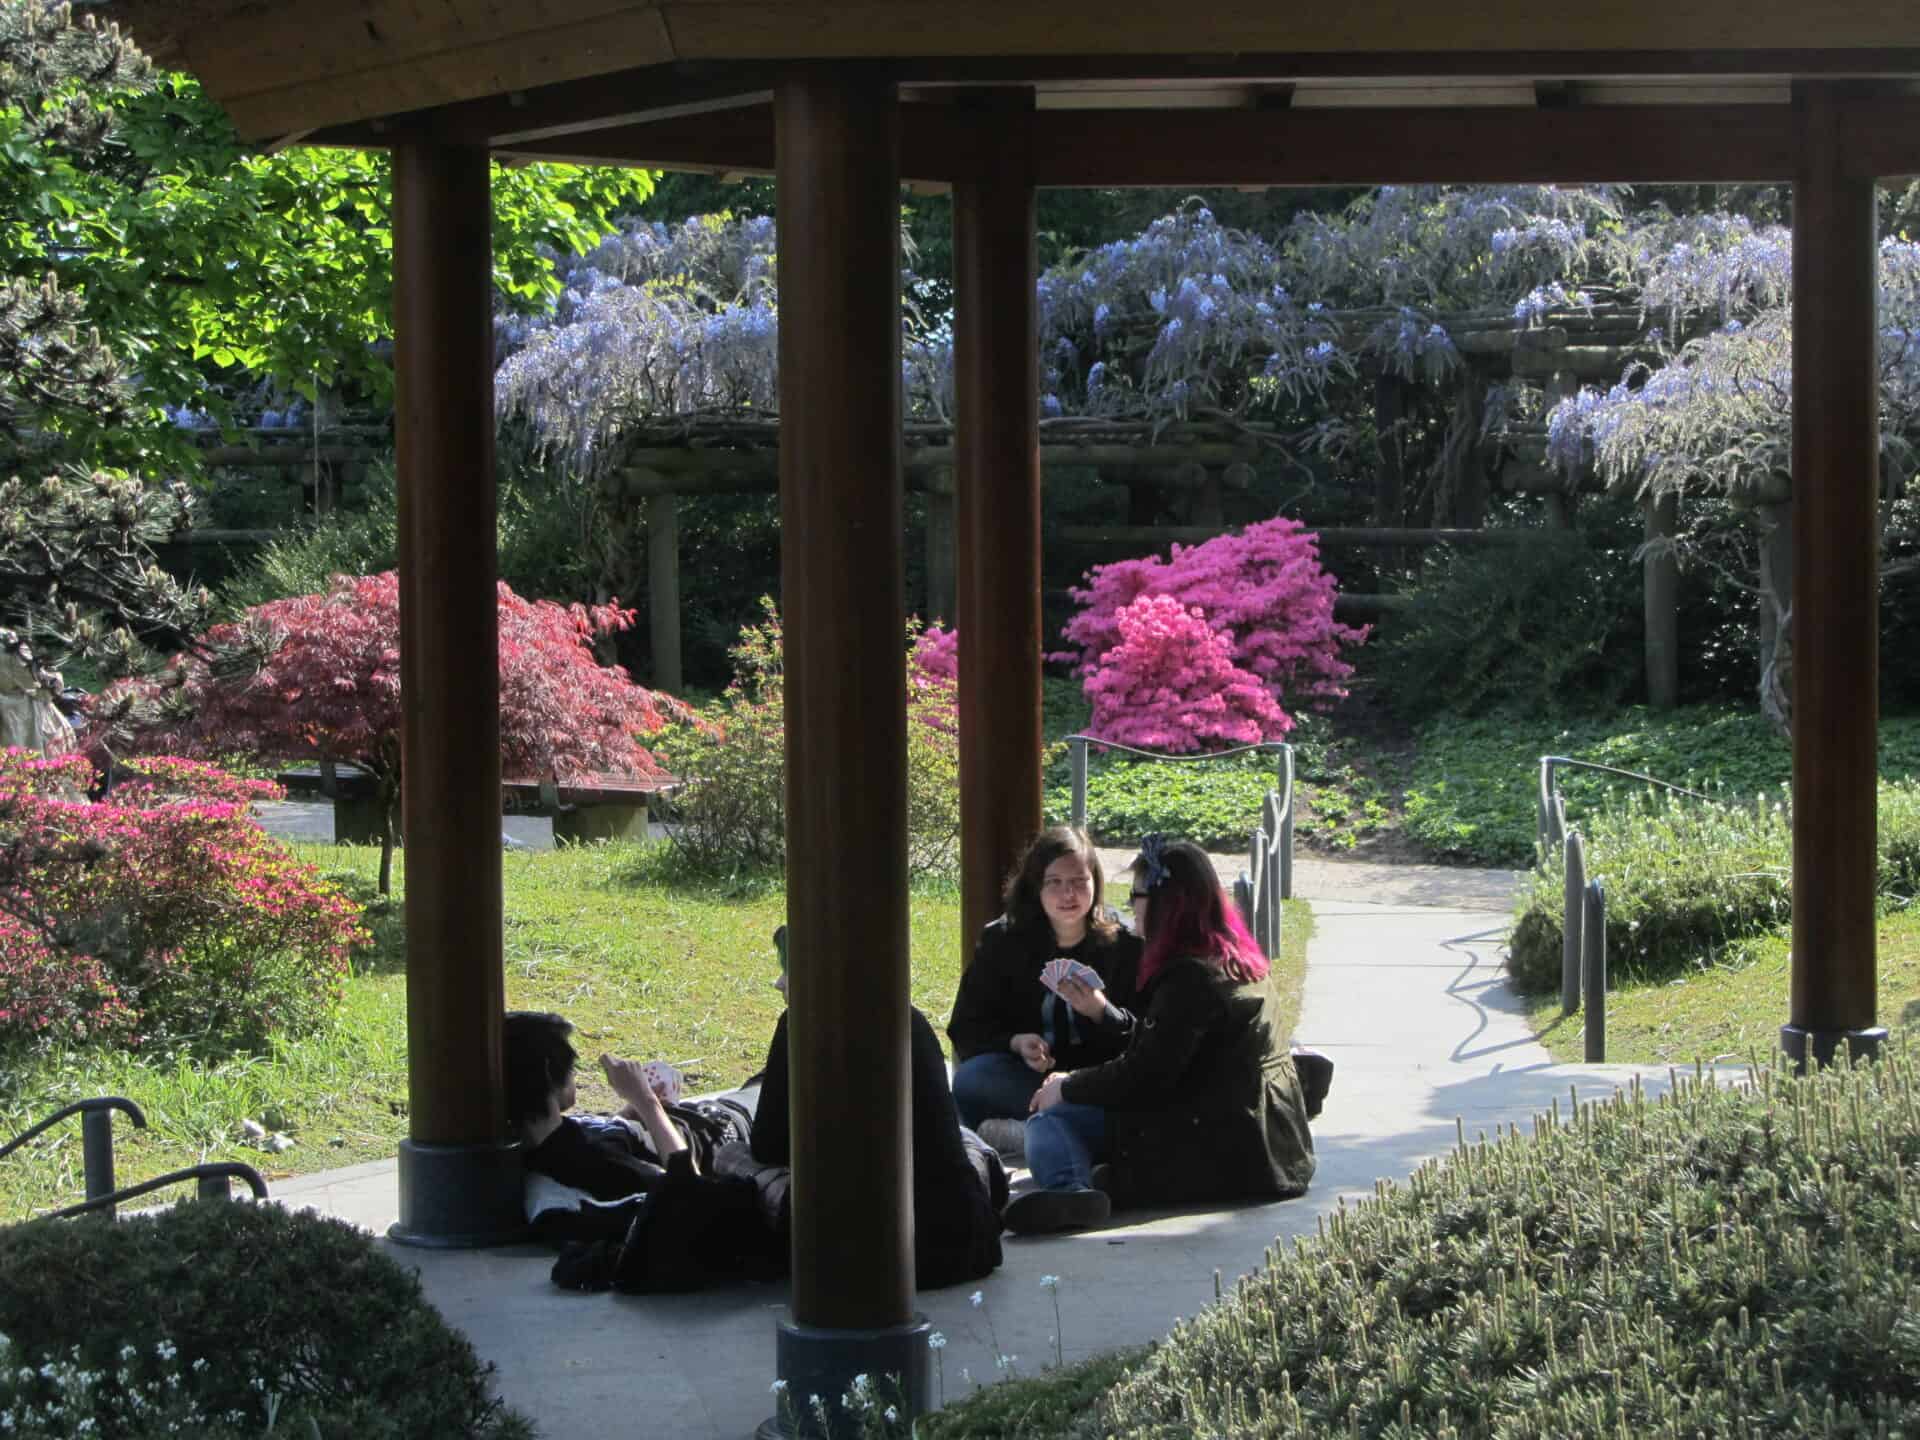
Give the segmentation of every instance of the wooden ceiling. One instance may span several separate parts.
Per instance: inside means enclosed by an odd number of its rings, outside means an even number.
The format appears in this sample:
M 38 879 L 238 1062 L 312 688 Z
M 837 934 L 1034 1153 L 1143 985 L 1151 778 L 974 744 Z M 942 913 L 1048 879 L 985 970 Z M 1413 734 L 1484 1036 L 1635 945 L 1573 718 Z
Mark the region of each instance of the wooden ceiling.
M 1737 106 L 1782 101 L 1792 77 L 1853 77 L 1905 84 L 1920 76 L 1920 5 L 1901 0 L 1611 0 L 1605 5 L 1553 6 L 1534 0 L 1204 0 L 1180 6 L 1159 0 L 491 0 L 112 0 L 92 8 L 121 22 L 161 64 L 194 72 L 252 140 L 312 137 L 374 144 L 399 118 L 421 111 L 504 150 L 527 144 L 634 164 L 632 137 L 605 150 L 587 137 L 763 101 L 778 67 L 794 61 L 877 61 L 901 79 L 909 99 L 941 100 L 948 86 L 1034 84 L 1042 109 L 1140 110 L 1348 106 L 1526 106 L 1534 93 L 1614 105 L 1675 99 L 1643 83 L 1661 77 L 1686 83 L 1678 98 Z M 689 123 L 660 135 L 698 148 L 704 127 Z

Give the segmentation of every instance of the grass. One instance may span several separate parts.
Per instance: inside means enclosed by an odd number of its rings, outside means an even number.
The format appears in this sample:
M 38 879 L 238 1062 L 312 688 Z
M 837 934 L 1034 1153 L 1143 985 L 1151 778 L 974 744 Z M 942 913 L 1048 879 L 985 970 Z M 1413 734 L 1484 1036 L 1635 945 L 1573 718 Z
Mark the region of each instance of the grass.
M 1608 994 L 1607 1061 L 1652 1064 L 1689 1064 L 1696 1060 L 1739 1062 L 1755 1051 L 1770 1056 L 1779 1045 L 1779 1028 L 1788 1014 L 1790 938 L 1784 931 L 1728 948 L 1728 959 L 1674 981 L 1625 986 Z M 1920 1025 L 1920 905 L 1909 905 L 1884 915 L 1877 925 L 1879 998 L 1877 1011 L 1884 1025 Z M 1561 1017 L 1557 996 L 1534 1002 L 1530 1020 L 1556 1061 L 1580 1061 L 1584 1054 L 1582 1014 Z
M 657 847 L 610 845 L 504 855 L 506 996 L 508 1007 L 556 1010 L 575 1022 L 579 1051 L 665 1059 L 685 1070 L 693 1089 L 726 1089 L 759 1069 L 783 1002 L 770 983 L 777 969 L 770 934 L 784 918 L 784 894 L 772 884 L 734 888 L 681 883 L 667 873 Z M 404 881 L 404 855 L 396 855 L 395 904 L 369 912 L 374 946 L 360 957 L 336 1023 L 324 1033 L 275 1044 L 268 1053 L 207 1062 L 190 1056 L 77 1050 L 9 1056 L 0 1075 L 0 1136 L 12 1136 L 70 1101 L 111 1092 L 137 1100 L 151 1124 L 144 1132 L 115 1120 L 116 1175 L 123 1184 L 210 1159 L 245 1160 L 272 1180 L 391 1156 L 407 1131 L 408 1087 L 404 939 L 398 900 Z M 958 893 L 932 888 L 910 896 L 912 999 L 942 1029 L 957 984 L 963 954 Z M 70 1121 L 0 1164 L 0 1219 L 21 1218 L 83 1198 L 80 1126 Z M 371 899 L 379 852 L 372 848 L 298 844 L 294 849 L 365 901 Z M 1288 905 L 1286 950 L 1276 971 L 1296 1016 L 1311 916 L 1303 904 Z M 288 1135 L 295 1147 L 276 1156 L 242 1142 L 245 1119 Z M 581 1067 L 580 1104 L 589 1110 L 618 1108 L 594 1066 Z

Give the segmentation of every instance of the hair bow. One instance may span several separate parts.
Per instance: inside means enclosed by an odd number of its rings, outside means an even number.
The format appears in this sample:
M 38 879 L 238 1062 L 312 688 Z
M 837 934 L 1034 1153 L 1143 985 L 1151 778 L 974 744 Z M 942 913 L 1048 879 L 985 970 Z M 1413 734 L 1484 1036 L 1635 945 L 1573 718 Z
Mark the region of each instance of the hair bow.
M 1144 837 L 1136 864 L 1141 869 L 1145 887 L 1149 890 L 1155 889 L 1168 878 L 1168 869 L 1165 861 L 1166 839 L 1162 834 L 1155 833 Z

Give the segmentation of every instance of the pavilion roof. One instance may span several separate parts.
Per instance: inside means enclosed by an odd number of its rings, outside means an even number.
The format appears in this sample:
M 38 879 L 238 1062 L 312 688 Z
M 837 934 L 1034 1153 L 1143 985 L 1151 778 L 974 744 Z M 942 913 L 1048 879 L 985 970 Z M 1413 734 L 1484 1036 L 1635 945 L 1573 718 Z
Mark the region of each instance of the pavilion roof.
M 119 21 L 163 65 L 192 71 L 250 139 L 376 143 L 393 117 L 449 106 L 495 149 L 546 143 L 584 159 L 666 163 L 676 146 L 698 162 L 699 136 L 665 132 L 649 156 L 587 139 L 620 124 L 667 121 L 765 96 L 774 65 L 795 60 L 885 60 L 908 99 L 938 100 L 965 84 L 1034 84 L 1041 109 L 1512 105 L 1577 98 L 1607 104 L 1673 100 L 1780 103 L 1792 76 L 1920 77 L 1920 6 L 1860 0 L 1627 0 L 1570 8 L 1523 0 L 1421 5 L 1401 0 L 1206 0 L 1179 6 L 1133 0 L 516 0 L 111 0 L 97 10 Z

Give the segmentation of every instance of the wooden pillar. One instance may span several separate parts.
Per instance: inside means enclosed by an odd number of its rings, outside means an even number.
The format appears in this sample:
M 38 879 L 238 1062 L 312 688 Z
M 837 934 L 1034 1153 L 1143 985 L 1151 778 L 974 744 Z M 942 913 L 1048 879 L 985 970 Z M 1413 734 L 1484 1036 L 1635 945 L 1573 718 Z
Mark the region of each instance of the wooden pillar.
M 1001 913 L 1000 891 L 1006 875 L 1042 822 L 1041 607 L 1035 192 L 1030 173 L 1032 91 L 1013 89 L 968 96 L 979 126 L 991 130 L 996 161 L 992 178 L 956 183 L 953 192 L 955 281 L 954 352 L 958 611 L 963 954 L 984 925 Z
M 906 753 L 899 314 L 898 113 L 894 87 L 864 68 L 798 68 L 779 79 L 774 97 L 779 228 L 782 579 L 785 643 L 794 1325 L 781 1330 L 781 1372 L 795 1395 L 841 1393 L 802 1379 L 816 1372 L 795 1327 L 843 1332 L 897 1330 L 912 1320 Z
M 1678 531 L 1678 492 L 1668 491 L 1643 501 L 1646 548 L 1643 558 L 1643 618 L 1645 671 L 1649 705 L 1656 709 L 1672 709 L 1678 704 L 1678 561 L 1670 543 Z
M 652 678 L 654 687 L 678 695 L 683 685 L 678 563 L 677 496 L 671 492 L 649 496 L 646 502 L 649 620 L 653 659 Z
M 927 517 L 925 537 L 926 607 L 925 615 L 929 622 L 937 620 L 953 625 L 957 614 L 956 525 L 953 471 L 949 466 L 929 474 L 926 492 Z
M 1796 1061 L 1825 1061 L 1842 1043 L 1870 1050 L 1886 1032 L 1876 1028 L 1875 902 L 1878 638 L 1878 407 L 1874 182 L 1844 172 L 1845 145 L 1835 92 L 1820 84 L 1799 84 L 1793 93 L 1798 149 L 1793 201 L 1793 419 L 1793 927 L 1790 1021 L 1783 1029 L 1783 1046 Z
M 407 137 L 394 148 L 394 284 L 403 766 L 410 1132 L 400 1151 L 400 1238 L 433 1245 L 487 1243 L 522 1231 L 518 1151 L 500 1141 L 505 1126 L 500 1036 L 504 1003 L 493 417 L 489 161 L 485 148 Z

